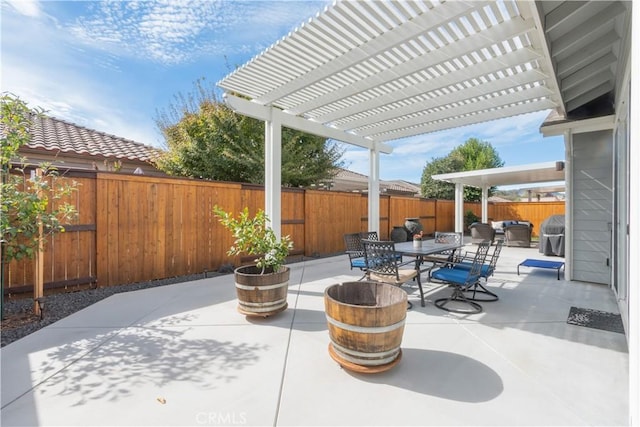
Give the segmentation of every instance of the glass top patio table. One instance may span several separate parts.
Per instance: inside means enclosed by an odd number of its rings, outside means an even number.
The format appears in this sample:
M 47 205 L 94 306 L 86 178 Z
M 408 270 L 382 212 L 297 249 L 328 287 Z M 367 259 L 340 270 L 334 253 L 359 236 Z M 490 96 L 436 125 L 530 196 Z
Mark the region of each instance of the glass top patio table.
M 432 255 L 457 249 L 463 246 L 463 243 L 437 243 L 432 239 L 430 240 L 423 240 L 421 247 L 413 247 L 413 241 L 409 241 L 395 244 L 396 251 L 408 256 L 417 256 Z
M 404 256 L 415 256 L 416 259 L 415 264 L 415 269 L 421 272 L 431 270 L 432 266 L 421 271 L 420 267 L 425 260 L 425 256 L 434 255 L 448 251 L 452 252 L 450 256 L 453 256 L 455 250 L 464 246 L 464 243 L 437 243 L 432 239 L 430 240 L 423 240 L 421 247 L 413 247 L 413 241 L 404 242 L 395 244 L 395 248 L 396 252 L 400 253 Z

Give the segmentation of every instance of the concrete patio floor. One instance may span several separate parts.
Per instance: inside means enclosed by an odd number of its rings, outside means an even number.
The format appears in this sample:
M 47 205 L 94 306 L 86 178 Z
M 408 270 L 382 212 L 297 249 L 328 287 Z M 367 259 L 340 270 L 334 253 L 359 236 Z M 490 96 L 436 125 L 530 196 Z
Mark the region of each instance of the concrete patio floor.
M 451 291 L 441 286 L 428 285 L 427 307 L 420 307 L 417 287 L 406 287 L 414 306 L 407 316 L 400 363 L 391 371 L 374 375 L 355 374 L 343 369 L 327 355 L 328 338 L 322 294 L 328 285 L 359 279 L 358 272 L 349 270 L 346 255 L 291 264 L 288 310 L 270 319 L 251 320 L 237 313 L 232 275 L 115 295 L 1 349 L 2 379 L 2 426 L 68 425 L 72 426 L 115 425 L 396 425 L 628 425 L 628 355 L 625 335 L 565 323 L 571 306 L 617 312 L 614 295 L 606 286 L 557 280 L 555 271 L 521 267 L 521 276 L 516 275 L 516 265 L 526 258 L 559 260 L 539 254 L 536 248 L 505 248 L 489 285 L 500 297 L 498 302 L 483 303 L 484 312 L 476 315 L 451 314 L 435 308 L 433 300 Z

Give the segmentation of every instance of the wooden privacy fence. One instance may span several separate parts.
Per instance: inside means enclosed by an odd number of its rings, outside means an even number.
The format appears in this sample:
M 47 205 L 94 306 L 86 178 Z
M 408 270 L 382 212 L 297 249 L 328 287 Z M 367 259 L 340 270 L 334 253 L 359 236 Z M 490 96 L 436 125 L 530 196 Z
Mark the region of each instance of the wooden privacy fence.
M 264 206 L 264 190 L 262 186 L 245 184 L 119 174 L 86 172 L 66 175 L 81 184 L 71 201 L 79 212 L 77 222 L 66 227 L 67 231 L 50 238 L 45 249 L 45 289 L 66 288 L 89 284 L 108 286 L 214 271 L 227 264 L 239 265 L 242 260 L 230 258 L 226 253 L 233 241 L 231 234 L 221 226 L 211 211 L 216 204 L 235 214 L 247 205 L 252 213 Z M 344 251 L 343 234 L 368 230 L 367 195 L 353 193 L 282 188 L 282 232 L 291 236 L 294 243 L 294 254 L 315 257 L 337 254 Z M 406 217 L 418 217 L 427 234 L 454 229 L 454 201 L 382 195 L 380 199 L 380 237 L 388 240 L 392 226 L 403 225 Z M 564 213 L 564 202 L 544 202 L 540 203 L 500 203 L 489 205 L 489 219 L 519 219 L 532 221 L 537 229 L 548 215 Z M 31 261 L 11 262 L 6 272 L 5 293 L 18 293 L 31 290 L 33 286 L 33 269 Z M 480 214 L 480 203 L 465 203 L 465 209 Z

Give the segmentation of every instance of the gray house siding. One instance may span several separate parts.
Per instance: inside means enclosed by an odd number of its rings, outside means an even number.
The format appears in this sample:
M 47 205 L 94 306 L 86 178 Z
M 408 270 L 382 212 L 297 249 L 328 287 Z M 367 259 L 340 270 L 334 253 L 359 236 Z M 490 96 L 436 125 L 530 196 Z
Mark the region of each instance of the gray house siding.
M 611 131 L 600 131 L 573 135 L 573 237 L 574 241 L 573 248 L 572 279 L 596 283 L 611 284 L 611 232 L 613 193 L 612 168 L 612 158 L 613 148 Z

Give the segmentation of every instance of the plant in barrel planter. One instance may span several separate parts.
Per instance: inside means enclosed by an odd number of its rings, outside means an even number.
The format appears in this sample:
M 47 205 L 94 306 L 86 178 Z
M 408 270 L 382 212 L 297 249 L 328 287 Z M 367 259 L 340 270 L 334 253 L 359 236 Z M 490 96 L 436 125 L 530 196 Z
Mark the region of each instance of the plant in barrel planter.
M 289 236 L 284 236 L 279 240 L 273 230 L 267 227 L 268 218 L 263 210 L 259 210 L 252 218 L 246 206 L 236 217 L 216 205 L 213 209 L 214 214 L 219 218 L 220 223 L 232 233 L 235 241 L 227 253 L 232 256 L 243 254 L 257 256 L 253 264 L 236 268 L 234 272 L 238 302 L 238 311 L 244 315 L 251 316 L 267 317 L 285 310 L 287 306 L 287 295 L 290 270 L 284 263 L 293 245 Z

